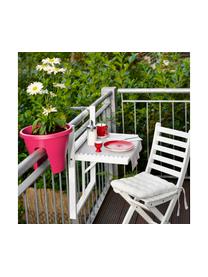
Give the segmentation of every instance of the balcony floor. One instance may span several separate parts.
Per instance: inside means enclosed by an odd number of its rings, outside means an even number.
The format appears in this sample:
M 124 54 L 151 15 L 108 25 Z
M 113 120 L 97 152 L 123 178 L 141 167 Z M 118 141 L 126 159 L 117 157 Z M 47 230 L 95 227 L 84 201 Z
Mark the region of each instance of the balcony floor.
M 129 206 L 127 202 L 118 194 L 113 191 L 112 188 L 110 188 L 102 205 L 94 221 L 94 224 L 121 224 L 127 211 Z M 178 218 L 177 213 L 177 209 L 178 205 L 176 204 L 175 208 L 170 221 L 173 224 L 190 224 L 190 181 L 186 180 L 184 184 L 184 189 L 185 187 L 187 201 L 189 209 L 185 210 L 184 206 L 183 197 L 183 193 L 181 193 L 180 200 L 180 215 Z M 146 224 L 142 217 L 138 215 L 139 214 L 135 212 L 130 222 L 130 224 Z M 165 209 L 166 208 L 168 203 L 164 203 L 166 204 L 163 204 L 158 207 L 160 211 L 164 213 Z

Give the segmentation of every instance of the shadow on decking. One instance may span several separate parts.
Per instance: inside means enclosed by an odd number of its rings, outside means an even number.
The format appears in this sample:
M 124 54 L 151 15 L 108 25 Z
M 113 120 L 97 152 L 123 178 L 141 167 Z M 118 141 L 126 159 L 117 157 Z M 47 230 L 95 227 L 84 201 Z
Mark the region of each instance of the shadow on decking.
M 129 207 L 128 203 L 118 194 L 113 191 L 112 188 L 110 188 L 102 205 L 94 221 L 94 224 L 121 224 L 127 211 Z M 183 197 L 183 193 L 181 193 L 180 198 L 180 215 L 178 218 L 177 213 L 177 211 L 178 205 L 176 204 L 173 214 L 172 214 L 170 222 L 173 224 L 190 224 L 190 181 L 186 180 L 183 187 L 185 188 L 187 201 L 189 209 L 185 211 Z M 146 223 L 141 216 L 140 216 L 135 212 L 132 218 L 130 223 L 133 224 L 146 224 Z M 164 213 L 165 209 L 166 208 L 168 203 L 159 206 L 160 211 Z

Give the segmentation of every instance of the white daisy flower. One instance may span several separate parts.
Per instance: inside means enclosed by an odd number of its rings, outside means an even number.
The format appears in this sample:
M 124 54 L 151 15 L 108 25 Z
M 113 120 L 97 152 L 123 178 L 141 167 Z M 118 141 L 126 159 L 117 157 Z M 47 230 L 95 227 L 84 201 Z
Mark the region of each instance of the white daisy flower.
M 57 88 L 64 88 L 62 89 L 66 88 L 65 84 L 57 83 L 53 83 L 53 86 Z
M 45 72 L 47 72 L 47 74 L 50 74 L 54 72 L 54 67 L 52 66 L 47 65 L 44 69 Z
M 169 64 L 169 60 L 163 60 L 163 64 L 166 66 L 170 65 Z
M 42 94 L 42 92 L 43 84 L 40 82 L 33 82 L 35 83 L 31 83 L 27 88 L 27 93 L 30 95 Z
M 57 112 L 57 111 L 56 107 L 53 107 L 51 106 L 47 108 L 43 108 L 43 113 L 42 114 L 46 116 L 48 116 L 48 114 L 53 112 Z
M 53 65 L 56 64 L 60 64 L 61 59 L 59 58 L 45 58 L 47 59 L 43 59 L 42 62 L 44 64 L 49 64 Z
M 59 68 L 55 67 L 53 67 L 53 72 L 55 76 L 59 71 Z
M 45 64 L 40 64 L 42 65 L 38 65 L 36 66 L 36 70 L 40 71 L 44 70 L 45 72 L 46 70 L 47 65 Z
M 57 70 L 59 71 L 57 72 L 61 72 L 63 73 L 67 70 L 65 68 L 61 68 Z

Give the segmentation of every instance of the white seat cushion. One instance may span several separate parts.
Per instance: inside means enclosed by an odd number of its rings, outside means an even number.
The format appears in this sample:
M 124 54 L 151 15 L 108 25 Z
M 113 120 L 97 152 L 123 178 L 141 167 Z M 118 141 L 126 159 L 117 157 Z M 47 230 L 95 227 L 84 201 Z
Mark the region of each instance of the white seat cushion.
M 115 192 L 122 192 L 127 193 L 139 199 L 144 199 L 156 196 L 162 194 L 177 191 L 177 187 L 174 184 L 167 181 L 159 177 L 150 174 L 145 172 L 143 172 L 139 174 L 134 176 L 135 177 L 124 178 L 112 181 L 111 184 Z

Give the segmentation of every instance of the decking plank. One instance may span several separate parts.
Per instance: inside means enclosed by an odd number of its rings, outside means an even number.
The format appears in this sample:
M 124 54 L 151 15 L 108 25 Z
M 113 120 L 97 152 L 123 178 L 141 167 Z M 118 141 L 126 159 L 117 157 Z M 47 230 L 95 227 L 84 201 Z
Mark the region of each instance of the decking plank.
M 129 207 L 128 203 L 118 194 L 113 191 L 112 188 L 110 188 L 102 205 L 94 221 L 94 224 L 121 224 Z M 181 192 L 180 201 L 180 215 L 181 216 L 177 217 L 177 210 L 178 206 L 176 205 L 172 215 L 171 220 L 170 220 L 172 224 L 190 224 L 190 183 L 189 180 L 186 180 L 184 186 L 186 193 L 187 202 L 189 207 L 189 209 L 185 211 L 183 199 L 183 195 Z M 136 213 L 135 212 L 130 222 L 130 224 L 146 224 L 146 222 Z M 159 210 L 164 213 L 168 203 L 159 206 Z

